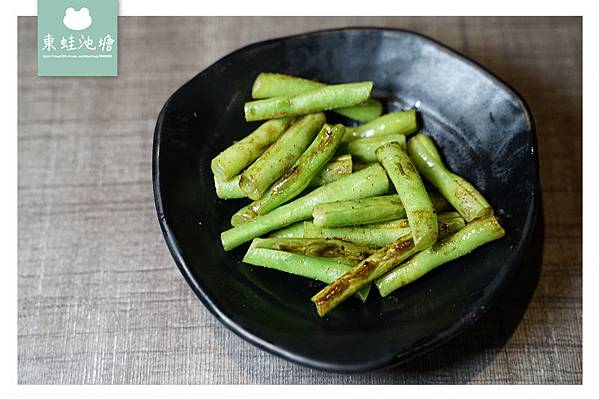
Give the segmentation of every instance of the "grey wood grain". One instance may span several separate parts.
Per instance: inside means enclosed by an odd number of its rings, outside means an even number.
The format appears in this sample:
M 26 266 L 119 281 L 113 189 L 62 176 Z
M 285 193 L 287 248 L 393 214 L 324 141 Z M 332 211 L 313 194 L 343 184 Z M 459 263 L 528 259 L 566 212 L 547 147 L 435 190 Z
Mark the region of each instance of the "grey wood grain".
M 581 20 L 577 18 L 362 18 L 358 17 L 228 18 L 122 17 L 119 22 L 119 76 L 115 78 L 39 78 L 36 69 L 36 19 L 22 16 L 18 25 L 18 380 L 22 384 L 432 384 L 444 383 L 581 384 L 581 264 Z M 193 75 L 231 51 L 254 41 L 312 30 L 350 25 L 399 27 L 424 33 L 462 52 L 486 66 L 521 92 L 531 105 L 537 121 L 545 221 L 536 234 L 537 252 L 528 260 L 499 301 L 480 321 L 449 343 L 399 368 L 371 373 L 346 375 L 320 372 L 289 363 L 257 349 L 228 331 L 203 307 L 185 283 L 167 252 L 156 220 L 151 189 L 151 137 L 158 111 L 169 95 Z

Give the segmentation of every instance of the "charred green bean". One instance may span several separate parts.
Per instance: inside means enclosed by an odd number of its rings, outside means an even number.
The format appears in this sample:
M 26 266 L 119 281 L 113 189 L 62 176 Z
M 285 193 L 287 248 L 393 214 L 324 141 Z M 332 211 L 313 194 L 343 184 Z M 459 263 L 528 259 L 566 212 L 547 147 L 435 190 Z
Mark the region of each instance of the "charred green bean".
M 384 170 L 379 164 L 373 166 L 316 189 L 305 195 L 281 206 L 264 215 L 260 216 L 226 231 L 221 234 L 221 240 L 225 250 L 230 250 L 256 237 L 299 221 L 310 218 L 315 205 L 323 202 L 371 197 L 385 193 L 389 190 L 389 182 Z
M 424 134 L 417 134 L 407 142 L 408 153 L 412 161 L 421 174 L 432 184 L 433 184 L 448 201 L 463 217 L 468 222 L 478 218 L 493 215 L 493 209 L 480 192 L 472 185 L 463 178 L 449 171 L 443 162 L 439 153 L 432 139 Z
M 418 279 L 437 267 L 467 254 L 486 243 L 503 237 L 505 232 L 494 216 L 489 216 L 479 219 L 473 220 L 462 229 L 445 239 L 438 242 L 428 249 L 422 251 L 410 259 L 376 280 L 375 283 L 381 295 L 386 296 L 392 292 Z
M 255 200 L 259 199 L 264 192 L 292 166 L 313 140 L 325 122 L 325 115 L 322 113 L 317 113 L 304 116 L 296 122 L 267 150 L 248 168 L 242 173 L 240 181 L 240 187 L 250 199 Z
M 379 160 L 385 169 L 394 185 L 404 207 L 410 224 L 415 246 L 418 250 L 428 248 L 436 242 L 438 230 L 436 213 L 419 175 L 406 153 L 398 143 L 387 143 L 378 148 L 376 152 Z

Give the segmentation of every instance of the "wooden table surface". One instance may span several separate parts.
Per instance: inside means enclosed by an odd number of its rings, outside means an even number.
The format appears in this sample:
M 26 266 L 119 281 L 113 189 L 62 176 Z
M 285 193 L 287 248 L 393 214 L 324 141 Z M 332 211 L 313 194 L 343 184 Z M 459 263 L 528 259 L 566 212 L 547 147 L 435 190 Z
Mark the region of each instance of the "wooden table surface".
M 429 384 L 445 383 L 580 384 L 582 373 L 582 219 L 581 18 L 416 18 L 412 17 L 360 18 L 262 18 L 122 17 L 119 21 L 119 76 L 115 78 L 39 78 L 36 69 L 36 18 L 23 16 L 18 23 L 18 129 L 18 382 L 24 384 L 347 384 Z M 532 253 L 497 304 L 471 328 L 445 345 L 399 367 L 370 373 L 345 375 L 321 372 L 298 366 L 257 349 L 227 330 L 204 308 L 182 278 L 166 248 L 155 215 L 151 183 L 151 151 L 153 130 L 158 111 L 171 93 L 199 71 L 235 49 L 252 42 L 317 29 L 361 25 L 411 29 L 430 36 L 470 56 L 509 83 L 525 97 L 534 112 L 538 133 L 544 218 L 537 230 Z

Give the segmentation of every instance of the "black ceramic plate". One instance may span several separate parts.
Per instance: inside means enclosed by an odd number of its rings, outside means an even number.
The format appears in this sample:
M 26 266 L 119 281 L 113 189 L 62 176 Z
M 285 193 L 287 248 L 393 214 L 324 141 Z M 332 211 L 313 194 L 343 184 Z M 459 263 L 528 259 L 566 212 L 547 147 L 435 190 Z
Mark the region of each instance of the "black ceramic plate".
M 401 362 L 456 334 L 480 315 L 519 264 L 526 249 L 536 214 L 537 154 L 533 120 L 523 100 L 505 84 L 478 65 L 438 43 L 420 35 L 406 31 L 362 28 L 316 32 L 257 43 L 233 52 L 198 74 L 173 94 L 160 112 L 155 131 L 153 155 L 153 182 L 157 213 L 166 242 L 185 279 L 206 307 L 231 330 L 252 343 L 274 354 L 314 368 L 347 372 L 371 370 Z M 375 83 L 374 95 L 382 99 L 388 111 L 417 106 L 422 116 L 423 129 L 434 138 L 450 168 L 477 186 L 492 204 L 506 231 L 506 236 L 436 270 L 383 300 L 374 292 L 365 305 L 351 299 L 320 319 L 309 299 L 323 286 L 305 279 L 243 264 L 241 260 L 247 245 L 230 252 L 223 251 L 219 237 L 220 232 L 227 229 L 230 216 L 243 205 L 244 201 L 221 201 L 216 198 L 209 161 L 219 152 L 258 126 L 244 121 L 242 104 L 250 99 L 252 82 L 260 71 L 287 73 L 332 83 L 371 80 Z

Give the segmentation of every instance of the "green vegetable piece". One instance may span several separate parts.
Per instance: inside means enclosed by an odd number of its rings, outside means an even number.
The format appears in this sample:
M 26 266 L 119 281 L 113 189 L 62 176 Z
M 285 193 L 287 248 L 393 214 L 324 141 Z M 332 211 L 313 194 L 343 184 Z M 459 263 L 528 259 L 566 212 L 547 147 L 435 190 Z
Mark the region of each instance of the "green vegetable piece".
M 216 193 L 218 198 L 223 199 L 237 199 L 246 197 L 246 194 L 240 189 L 239 182 L 242 175 L 237 175 L 229 180 L 224 180 L 218 176 L 214 174 L 214 180 Z
M 356 226 L 350 226 L 331 228 L 320 227 L 308 221 L 304 221 L 304 238 L 324 238 L 339 239 L 365 245 L 370 245 L 382 247 L 394 241 L 399 237 L 411 233 L 408 220 L 402 218 L 403 226 L 386 227 L 386 226 L 381 227 L 376 224 Z
M 489 216 L 469 222 L 464 228 L 451 236 L 437 243 L 430 248 L 422 251 L 396 268 L 374 281 L 382 297 L 386 296 L 392 292 L 418 279 L 437 267 L 467 254 L 486 243 L 503 237 L 505 233 L 495 217 Z
M 325 165 L 317 175 L 313 177 L 307 188 L 313 189 L 335 181 L 352 173 L 352 160 L 350 155 L 342 155 Z M 252 203 L 237 211 L 235 214 L 233 214 L 230 221 L 232 226 L 237 226 L 254 218 L 257 214 L 251 209 Z
M 385 169 L 393 183 L 405 209 L 408 220 L 412 231 L 415 247 L 420 250 L 430 247 L 437 239 L 438 228 L 437 223 L 437 217 L 431 201 L 427 193 L 419 175 L 406 153 L 398 143 L 387 143 L 378 148 L 376 152 L 379 160 Z
M 228 251 L 254 238 L 297 222 L 310 218 L 315 205 L 323 202 L 363 198 L 380 195 L 389 191 L 389 181 L 382 167 L 378 164 L 347 176 L 329 184 L 318 188 L 303 196 L 281 206 L 264 215 L 255 218 L 247 222 L 221 233 L 221 239 L 224 249 Z
M 395 195 L 387 195 L 363 199 L 338 202 L 322 203 L 316 206 L 313 210 L 313 222 L 316 226 L 323 227 L 335 227 L 361 225 L 370 224 L 392 220 L 407 216 L 399 196 Z
M 329 228 L 321 227 L 309 222 L 304 222 L 304 227 L 303 236 L 306 238 L 317 238 L 340 239 L 362 244 L 382 247 L 391 243 L 401 236 L 404 236 L 412 233 L 408 219 L 398 219 L 393 221 L 364 225 Z M 458 213 L 454 212 L 440 214 L 438 223 L 440 232 L 456 231 L 464 226 L 464 221 Z
M 325 203 L 321 203 L 313 208 L 313 223 L 318 226 L 330 228 L 337 227 L 362 225 L 378 223 L 406 217 L 406 213 L 399 196 L 396 194 L 392 195 L 378 196 L 364 199 Z M 449 210 L 449 205 L 445 199 L 440 195 L 436 193 L 428 193 L 437 213 Z
M 351 266 L 332 259 L 320 258 L 313 257 L 276 250 L 254 247 L 251 245 L 242 261 L 248 264 L 275 269 L 284 272 L 320 281 L 325 283 L 329 283 L 333 281 L 351 268 Z M 357 297 L 362 301 L 366 301 L 371 286 L 362 289 L 356 293 Z
M 409 234 L 401 237 L 395 241 L 379 250 L 364 260 L 357 264 L 311 298 L 316 307 L 318 313 L 321 317 L 325 315 L 338 305 L 363 287 L 366 286 L 375 279 L 391 269 L 417 252 L 413 242 L 412 235 Z
M 373 81 L 361 82 L 335 85 L 331 85 L 307 91 L 291 96 L 284 96 L 252 101 L 246 103 L 244 108 L 246 121 L 253 121 L 314 113 L 322 111 L 357 105 L 367 100 L 370 96 L 373 85 Z
M 259 199 L 264 192 L 292 166 L 313 140 L 325 122 L 325 115 L 320 113 L 304 116 L 296 122 L 267 150 L 248 168 L 241 174 L 240 187 L 247 195 L 250 199 L 254 200 Z
M 258 238 L 253 240 L 252 247 L 266 248 L 301 254 L 312 257 L 318 257 L 333 258 L 343 263 L 353 265 L 363 260 L 375 252 L 380 247 L 359 244 L 343 240 L 335 239 L 311 238 L 270 238 L 260 239 Z
M 265 122 L 250 134 L 226 149 L 214 158 L 211 162 L 211 169 L 214 175 L 223 180 L 230 180 L 263 154 L 266 149 L 280 137 L 293 122 L 293 118 L 284 118 Z
M 257 99 L 263 99 L 275 97 L 291 96 L 327 86 L 326 84 L 312 80 L 292 76 L 278 73 L 260 73 L 256 78 L 252 87 L 252 98 Z
M 431 138 L 423 134 L 419 133 L 409 140 L 407 144 L 408 153 L 414 165 L 424 177 L 440 191 L 440 192 L 448 201 L 463 217 L 468 222 L 478 218 L 493 215 L 493 209 L 480 192 L 472 185 L 463 178 L 449 171 L 442 161 L 439 153 L 434 143 Z
M 308 187 L 312 180 L 323 168 L 336 151 L 344 135 L 345 128 L 339 124 L 333 127 L 327 124 L 325 124 L 313 142 L 296 161 L 292 167 L 267 190 L 260 199 L 254 201 L 248 206 L 244 208 L 244 219 L 251 219 L 258 215 L 263 215 L 280 205 L 295 197 Z
M 414 244 L 411 234 L 407 234 L 380 249 L 356 265 L 335 281 L 319 292 L 311 299 L 316 306 L 319 315 L 323 316 L 357 291 L 418 252 Z M 448 236 L 464 227 L 464 222 L 458 213 L 447 213 L 455 215 L 447 215 L 448 223 L 440 222 L 440 228 L 439 237 L 443 238 Z M 440 215 L 440 221 L 446 220 Z
M 347 127 L 346 138 L 345 136 L 344 141 L 350 141 L 359 138 L 365 138 L 393 134 L 401 134 L 406 135 L 417 130 L 417 121 L 416 110 L 412 109 L 410 110 L 394 112 L 386 114 L 367 123 L 353 128 Z
M 327 84 L 311 80 L 275 73 L 260 73 L 255 80 L 252 89 L 252 97 L 255 99 L 261 99 L 285 96 L 293 96 L 311 90 L 326 87 Z M 369 99 L 359 105 L 335 109 L 333 111 L 343 116 L 363 122 L 371 121 L 381 115 L 382 109 L 382 105 L 380 101 Z

